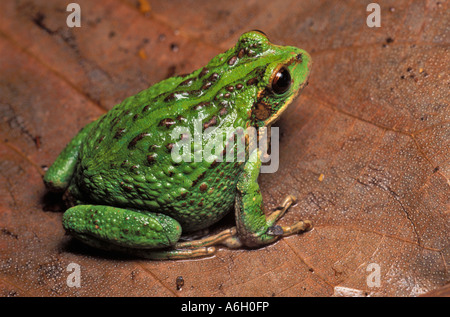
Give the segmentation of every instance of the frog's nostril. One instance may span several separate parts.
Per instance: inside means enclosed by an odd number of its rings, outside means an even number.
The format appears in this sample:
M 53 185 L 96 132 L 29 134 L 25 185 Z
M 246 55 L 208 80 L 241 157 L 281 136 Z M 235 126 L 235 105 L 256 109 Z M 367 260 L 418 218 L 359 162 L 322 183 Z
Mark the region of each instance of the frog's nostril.
M 296 57 L 297 60 L 300 64 L 303 60 L 303 58 L 302 53 L 299 53 Z

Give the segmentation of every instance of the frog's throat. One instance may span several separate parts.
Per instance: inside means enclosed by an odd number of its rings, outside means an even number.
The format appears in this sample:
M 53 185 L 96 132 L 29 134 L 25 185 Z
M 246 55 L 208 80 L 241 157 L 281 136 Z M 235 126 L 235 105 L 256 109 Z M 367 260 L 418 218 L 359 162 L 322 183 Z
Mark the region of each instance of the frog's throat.
M 293 101 L 303 90 L 308 84 L 309 73 L 306 79 L 298 89 L 289 97 L 288 98 L 283 106 L 274 113 L 265 121 L 264 122 L 264 126 L 266 127 L 270 126 L 278 120 L 281 115 Z
M 300 91 L 301 90 L 298 90 L 288 98 L 283 106 L 284 107 L 282 107 L 272 115 L 264 122 L 264 126 L 267 127 L 271 126 L 274 123 L 279 119 L 281 115 L 298 95 Z

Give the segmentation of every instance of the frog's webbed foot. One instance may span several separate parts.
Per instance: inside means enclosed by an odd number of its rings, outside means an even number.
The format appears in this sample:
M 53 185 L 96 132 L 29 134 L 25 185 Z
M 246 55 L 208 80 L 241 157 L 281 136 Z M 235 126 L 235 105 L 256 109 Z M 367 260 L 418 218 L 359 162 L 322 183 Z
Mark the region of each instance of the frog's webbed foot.
M 273 223 L 272 227 L 269 227 L 266 233 L 269 235 L 278 236 L 287 236 L 298 233 L 310 230 L 312 227 L 312 222 L 308 220 L 301 220 L 297 222 L 290 226 L 280 226 L 275 224 L 284 214 L 291 205 L 295 204 L 296 199 L 293 195 L 288 195 L 283 202 L 280 208 L 275 211 L 266 218 L 267 223 Z

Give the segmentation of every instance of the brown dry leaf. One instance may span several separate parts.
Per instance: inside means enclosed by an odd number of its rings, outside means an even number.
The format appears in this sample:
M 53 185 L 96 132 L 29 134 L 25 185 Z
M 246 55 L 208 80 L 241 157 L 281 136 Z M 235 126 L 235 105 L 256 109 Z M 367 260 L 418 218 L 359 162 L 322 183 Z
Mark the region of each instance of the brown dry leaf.
M 366 22 L 368 1 L 273 1 L 229 1 L 220 3 L 200 1 L 148 1 L 152 8 L 148 15 L 142 14 L 138 0 L 77 1 L 81 7 L 81 28 L 67 28 L 65 4 L 58 0 L 43 1 L 0 1 L 0 158 L 0 287 L 2 296 L 347 296 L 412 296 L 438 289 L 449 281 L 450 239 L 449 204 L 450 150 L 449 1 L 381 1 L 381 28 L 368 28 Z M 189 72 L 204 65 L 209 59 L 234 44 L 240 34 L 251 29 L 262 29 L 274 43 L 301 47 L 312 54 L 314 66 L 310 84 L 278 123 L 281 132 L 280 167 L 277 173 L 261 175 L 260 182 L 268 210 L 275 208 L 287 194 L 297 195 L 299 202 L 284 216 L 283 223 L 290 223 L 300 218 L 313 220 L 315 227 L 310 233 L 286 238 L 275 244 L 256 250 L 220 250 L 216 256 L 202 260 L 154 262 L 117 256 L 85 247 L 65 235 L 61 225 L 62 207 L 60 197 L 46 193 L 41 176 L 68 141 L 86 124 L 125 98 L 168 76 Z M 81 287 L 68 287 L 69 263 L 79 264 L 81 269 Z M 378 267 L 380 284 L 373 285 L 373 275 Z M 183 276 L 184 286 L 177 291 L 176 278 Z M 139 58 L 140 51 L 146 51 L 147 59 Z

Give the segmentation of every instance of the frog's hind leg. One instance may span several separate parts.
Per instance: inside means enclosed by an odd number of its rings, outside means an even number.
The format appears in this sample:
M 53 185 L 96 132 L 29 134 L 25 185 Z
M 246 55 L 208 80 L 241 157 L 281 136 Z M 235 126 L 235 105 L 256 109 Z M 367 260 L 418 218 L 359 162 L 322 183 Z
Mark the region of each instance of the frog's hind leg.
M 79 150 L 81 145 L 92 128 L 95 122 L 95 121 L 87 125 L 70 141 L 47 171 L 44 177 L 44 182 L 46 186 L 50 191 L 59 192 L 63 192 L 68 186 L 74 172 L 78 158 Z
M 98 205 L 78 205 L 67 210 L 63 217 L 63 226 L 70 234 L 87 244 L 97 248 L 118 251 L 149 259 L 183 259 L 207 256 L 216 252 L 214 247 L 201 247 L 189 249 L 177 249 L 177 242 L 181 234 L 181 226 L 176 220 L 164 214 L 143 212 L 137 210 Z

